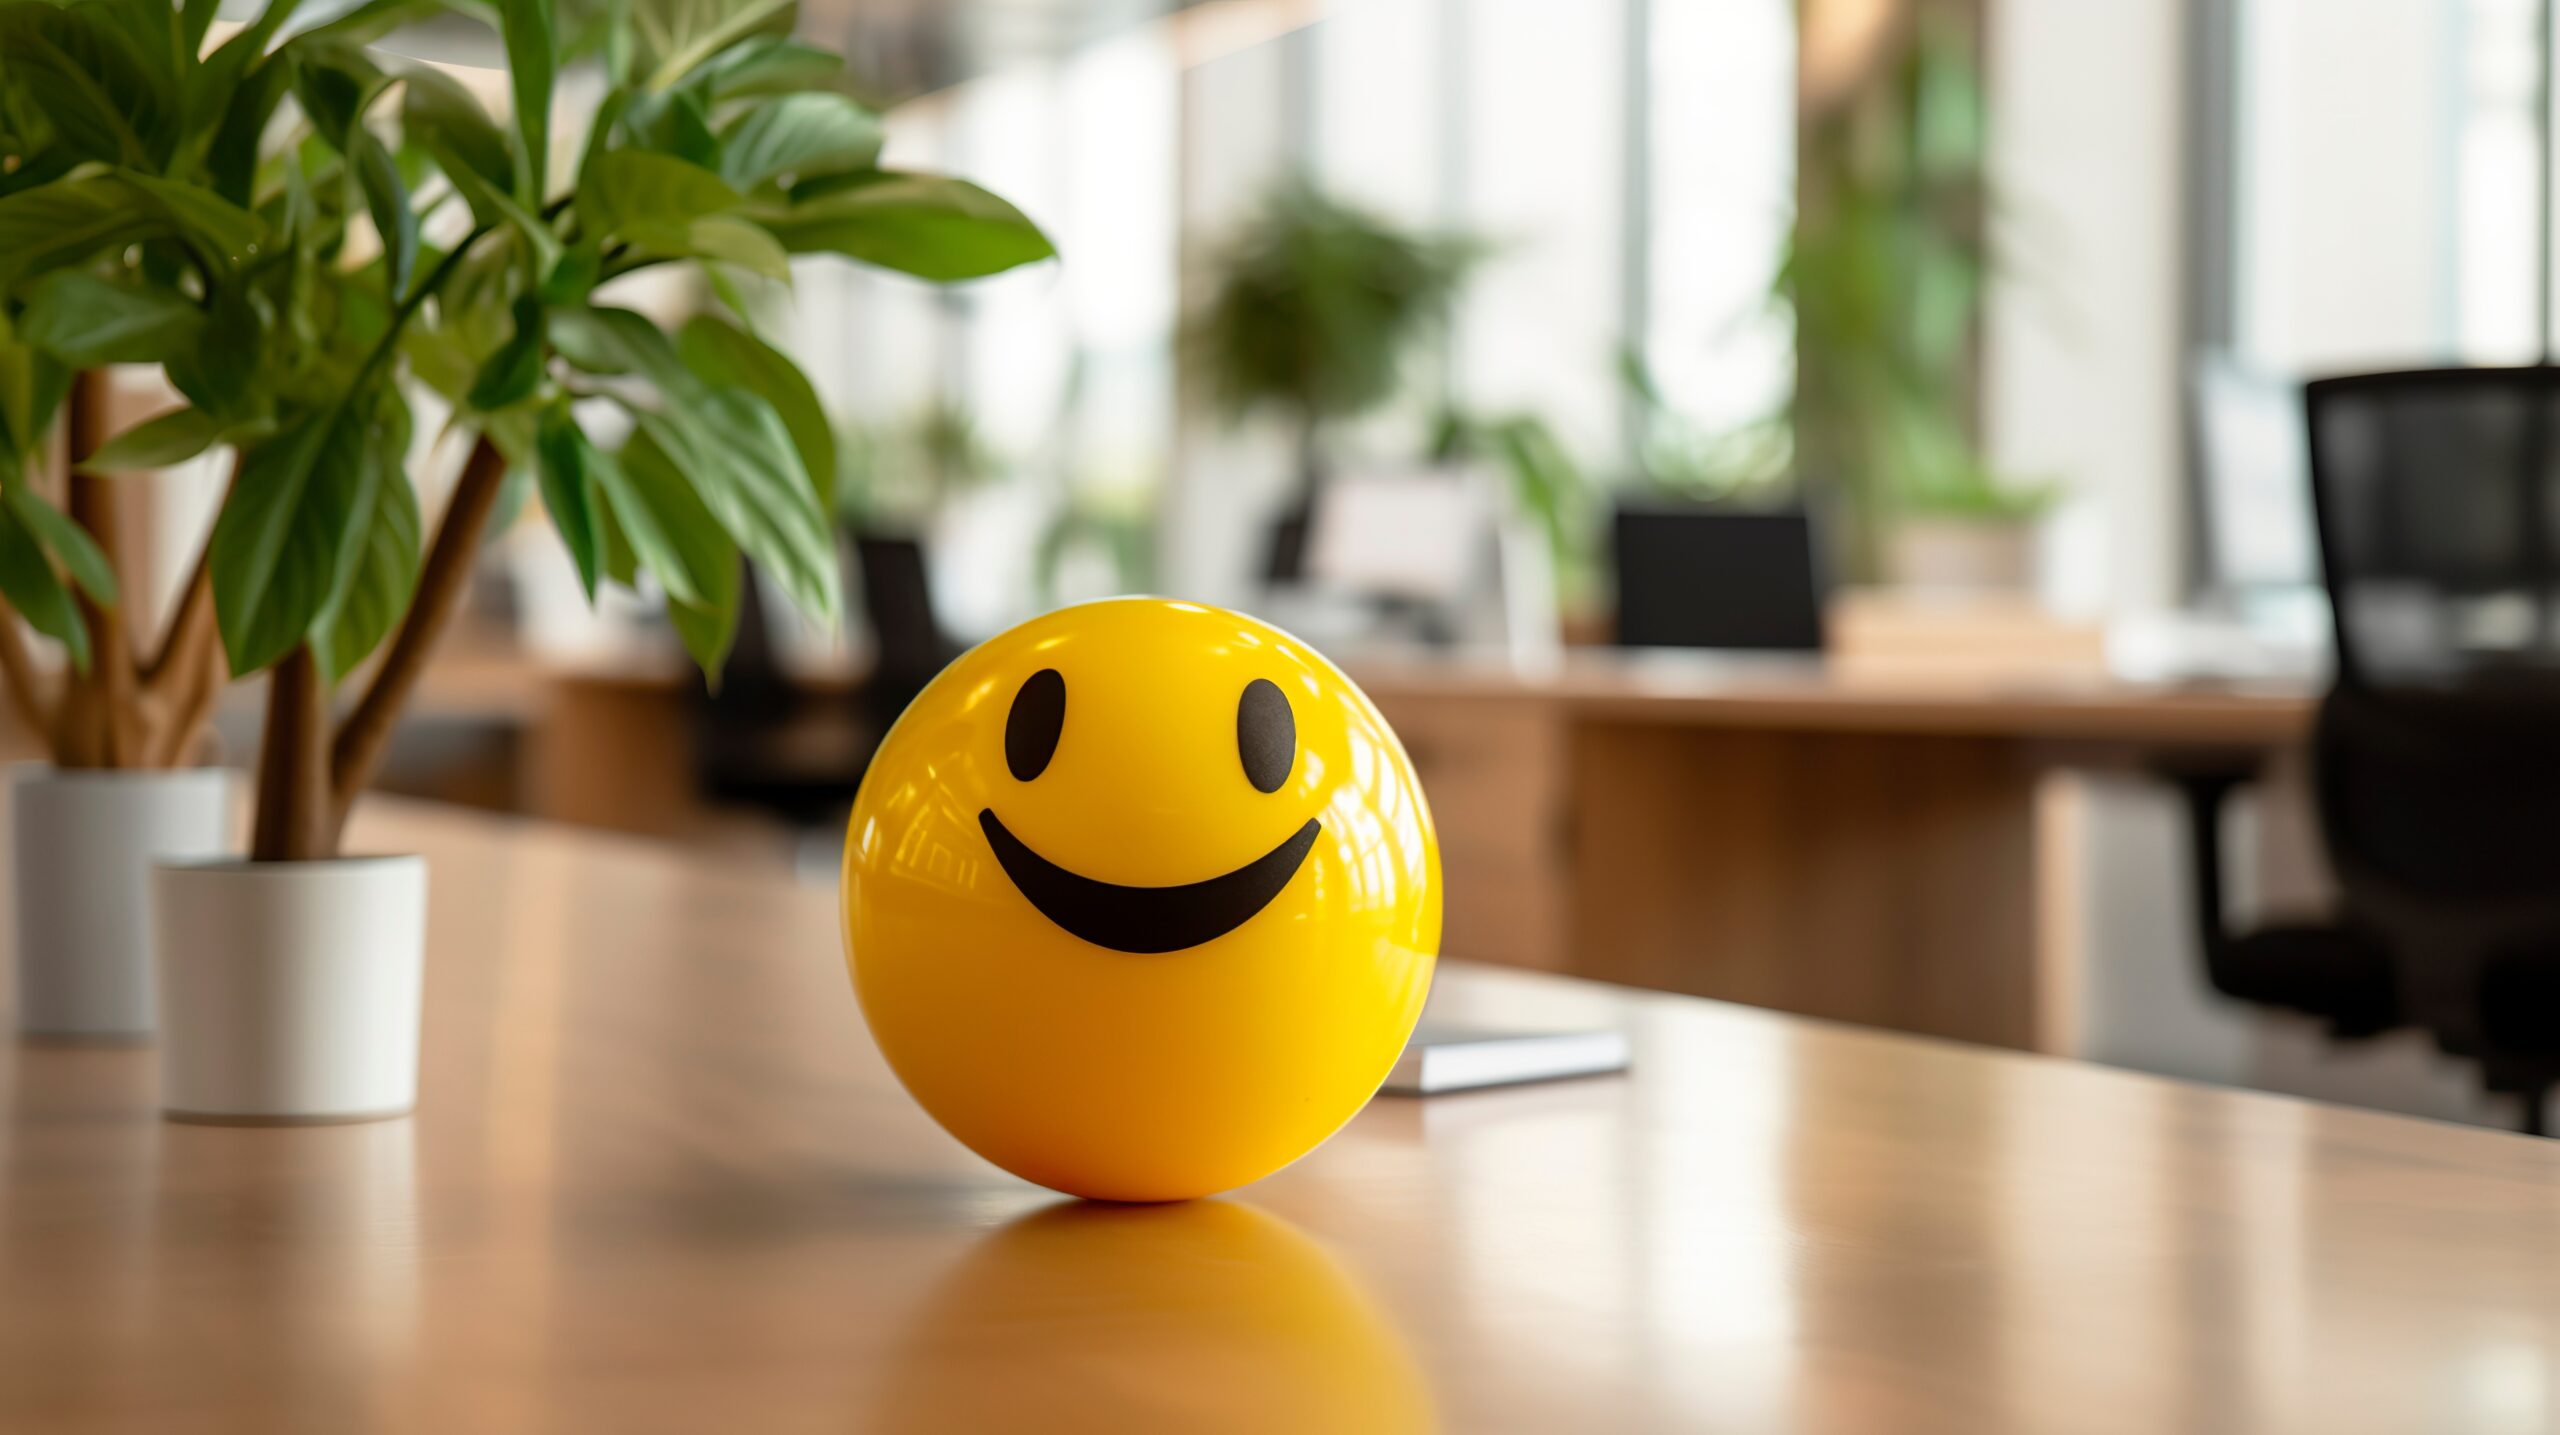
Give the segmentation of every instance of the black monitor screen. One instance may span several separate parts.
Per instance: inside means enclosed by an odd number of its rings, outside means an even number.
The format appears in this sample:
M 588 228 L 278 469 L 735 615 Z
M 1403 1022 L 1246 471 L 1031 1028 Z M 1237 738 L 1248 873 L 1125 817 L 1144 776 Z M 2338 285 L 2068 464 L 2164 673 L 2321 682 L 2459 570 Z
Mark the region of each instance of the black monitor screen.
M 1617 641 L 1621 646 L 1817 652 L 1822 646 L 1821 599 L 1811 525 L 1802 511 L 1735 512 L 1704 508 L 1622 507 L 1615 514 L 1613 534 L 1617 587 Z

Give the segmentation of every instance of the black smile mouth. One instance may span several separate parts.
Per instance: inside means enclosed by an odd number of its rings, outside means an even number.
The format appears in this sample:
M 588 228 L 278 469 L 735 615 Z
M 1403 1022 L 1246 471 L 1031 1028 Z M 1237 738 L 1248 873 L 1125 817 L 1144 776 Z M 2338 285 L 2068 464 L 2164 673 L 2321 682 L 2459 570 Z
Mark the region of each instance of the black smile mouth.
M 1122 886 L 1087 878 L 1048 861 L 1008 831 L 991 809 L 983 809 L 978 820 L 1000 865 L 1024 897 L 1048 920 L 1078 938 L 1113 951 L 1141 954 L 1172 952 L 1206 943 L 1249 921 L 1274 899 L 1302 865 L 1321 829 L 1312 817 L 1288 839 L 1258 859 L 1225 874 L 1189 884 L 1161 887 Z

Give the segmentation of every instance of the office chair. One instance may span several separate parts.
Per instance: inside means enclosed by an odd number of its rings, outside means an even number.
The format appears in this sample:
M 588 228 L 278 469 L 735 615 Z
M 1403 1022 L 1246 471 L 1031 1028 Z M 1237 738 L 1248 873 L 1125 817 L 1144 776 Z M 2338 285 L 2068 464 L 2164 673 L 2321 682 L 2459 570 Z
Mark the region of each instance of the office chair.
M 1811 520 L 1803 510 L 1750 511 L 1699 505 L 1621 504 L 1612 516 L 1613 564 L 1616 577 L 1616 642 L 1623 647 L 1670 647 L 1815 653 L 1823 647 L 1822 590 Z
M 917 539 L 863 534 L 855 539 L 859 585 L 872 640 L 873 664 L 858 697 L 875 745 L 928 683 L 963 649 L 943 631 L 935 614 L 925 551 Z
M 718 690 L 707 693 L 696 708 L 695 749 L 698 785 L 711 800 L 763 809 L 795 827 L 817 827 L 836 820 L 852 802 L 873 751 L 903 709 L 959 650 L 935 622 L 924 550 L 911 538 L 864 536 L 855 541 L 858 578 L 874 661 L 849 703 L 832 693 L 812 691 L 782 668 L 758 585 L 751 580 L 742 587 L 738 634 Z
M 2445 1051 L 2477 1061 L 2486 1087 L 2525 1098 L 2525 1129 L 2540 1132 L 2544 1097 L 2560 1075 L 2560 903 L 2560 566 L 2559 367 L 2415 371 L 2316 381 L 2305 388 L 2313 507 L 2337 648 L 2336 677 L 2319 710 L 2312 746 L 2314 796 L 2322 838 L 2342 894 L 2336 923 L 2219 936 L 2216 776 L 2189 779 L 2209 977 L 2229 995 L 2326 1016 L 2343 1036 L 2409 1023 L 2427 1029 Z

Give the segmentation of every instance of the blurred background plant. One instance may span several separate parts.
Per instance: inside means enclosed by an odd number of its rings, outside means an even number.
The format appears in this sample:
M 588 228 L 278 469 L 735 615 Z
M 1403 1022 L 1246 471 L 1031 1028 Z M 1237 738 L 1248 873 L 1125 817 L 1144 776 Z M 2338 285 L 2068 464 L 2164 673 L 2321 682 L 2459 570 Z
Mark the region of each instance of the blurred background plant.
M 1780 501 L 1793 493 L 1794 432 L 1788 413 L 1774 411 L 1737 428 L 1714 432 L 1677 410 L 1665 397 L 1650 366 L 1634 349 L 1620 350 L 1617 376 L 1637 416 L 1633 477 L 1639 486 L 1666 496 L 1701 500 Z
M 937 395 L 901 419 L 882 425 L 850 425 L 838 431 L 837 514 L 843 525 L 858 532 L 915 536 L 927 529 L 946 504 L 962 494 L 1005 476 L 1009 464 L 985 439 L 973 414 L 955 399 Z
M 1986 107 L 1974 18 L 1955 5 L 1916 4 L 1876 44 L 1867 62 L 1877 68 L 1869 82 L 1807 88 L 1801 125 L 1798 215 L 1771 292 L 1793 318 L 1797 367 L 1789 410 L 1794 472 L 1800 488 L 1832 517 L 1839 563 L 1853 580 L 1881 577 L 1887 533 L 1905 515 L 2025 518 L 2051 502 L 2051 488 L 2009 486 L 1983 461 L 1977 435 L 1975 377 L 1983 294 L 1997 259 L 1992 232 L 1995 203 L 1986 179 Z
M 1204 374 L 1210 399 L 1230 421 L 1267 410 L 1292 426 L 1297 446 L 1297 485 L 1292 511 L 1302 517 L 1325 481 L 1329 427 L 1368 412 L 1403 392 L 1409 363 L 1429 335 L 1446 321 L 1450 305 L 1486 247 L 1467 236 L 1404 229 L 1326 195 L 1301 177 L 1274 186 L 1215 255 L 1209 297 L 1183 333 L 1186 356 Z
M 1569 613 L 1594 602 L 1602 585 L 1601 558 L 1595 545 L 1594 516 L 1599 491 L 1549 423 L 1534 413 L 1480 416 L 1449 408 L 1438 417 L 1427 453 L 1434 464 L 1491 463 L 1503 477 L 1512 511 L 1538 534 L 1547 550 L 1555 581 L 1558 606 Z

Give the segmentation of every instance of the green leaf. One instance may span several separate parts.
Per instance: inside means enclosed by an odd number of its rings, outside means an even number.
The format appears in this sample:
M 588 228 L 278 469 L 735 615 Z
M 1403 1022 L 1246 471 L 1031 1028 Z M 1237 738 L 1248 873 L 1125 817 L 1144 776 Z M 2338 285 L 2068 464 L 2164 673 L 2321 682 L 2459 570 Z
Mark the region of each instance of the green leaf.
M 403 457 L 387 451 L 396 440 L 405 448 L 404 424 L 377 441 L 383 448 L 368 461 L 377 464 L 376 491 L 362 543 L 353 554 L 347 578 L 333 602 L 316 619 L 310 636 L 325 679 L 334 684 L 364 661 L 401 620 L 414 596 L 420 563 L 422 527 L 416 496 L 403 471 Z
M 585 232 L 593 235 L 632 234 L 634 229 L 677 230 L 693 220 L 737 207 L 741 197 L 714 173 L 676 157 L 648 151 L 626 150 L 602 154 L 581 176 L 576 201 Z
M 633 97 L 628 90 L 618 87 L 609 92 L 589 119 L 589 128 L 578 163 L 578 176 L 583 176 L 611 146 L 617 126 L 628 109 Z
M 644 88 L 652 92 L 668 91 L 698 67 L 732 45 L 761 32 L 788 33 L 795 8 L 791 0 L 632 0 L 631 21 L 636 42 L 635 60 Z
M 183 407 L 155 417 L 114 436 L 94 451 L 81 468 L 97 472 L 119 472 L 165 468 L 198 456 L 222 438 L 223 424 L 199 408 Z
M 455 7 L 446 0 L 366 0 L 343 14 L 296 36 L 295 43 L 318 42 L 354 46 L 369 45 L 400 29 L 450 13 Z
M 636 416 L 640 434 L 668 455 L 730 537 L 781 584 L 799 608 L 832 625 L 841 611 L 840 576 L 831 521 L 780 417 L 766 400 L 743 389 L 719 389 L 692 400 L 671 416 L 640 411 Z
M 514 304 L 515 332 L 483 365 L 467 397 L 468 406 L 486 412 L 505 408 L 531 397 L 539 386 L 544 372 L 545 340 L 544 311 L 538 297 L 525 294 Z
M 238 205 L 252 199 L 262 137 L 288 89 L 293 66 L 279 59 L 261 63 L 235 80 L 217 79 L 253 33 L 244 30 L 223 45 L 212 59 L 194 73 L 188 88 L 190 113 L 187 127 L 190 143 L 202 145 L 204 170 L 213 193 Z M 199 108 L 219 117 L 208 130 L 198 119 Z M 268 13 L 288 7 L 280 0 Z
M 547 305 L 582 305 L 599 280 L 601 273 L 601 257 L 595 246 L 583 242 L 567 250 L 538 286 L 538 295 Z
M 649 253 L 729 262 L 765 278 L 787 283 L 791 277 L 789 255 L 770 233 L 750 221 L 731 215 L 711 215 L 687 222 L 678 229 L 664 232 L 656 225 L 637 226 L 628 233 L 634 243 Z
M 600 455 L 563 404 L 545 412 L 537 436 L 539 481 L 545 510 L 573 561 L 587 597 L 592 602 L 603 572 L 603 543 L 596 516 L 598 486 L 591 474 Z
M 670 601 L 666 607 L 670 623 L 704 675 L 708 689 L 718 691 L 727 657 L 734 643 L 740 606 L 733 591 L 728 601 L 719 605 L 699 606 Z M 745 580 L 733 561 L 731 586 L 734 591 Z
M 820 399 L 804 373 L 789 358 L 742 329 L 705 314 L 692 317 L 678 335 L 678 350 L 686 366 L 709 387 L 741 388 L 761 396 L 774 408 L 791 436 L 823 511 L 833 512 L 837 462 L 835 434 Z
M 220 0 L 181 0 L 181 39 L 187 54 L 194 55 L 200 52 L 203 41 L 220 9 Z
M 706 90 L 712 101 L 720 102 L 761 95 L 784 94 L 825 88 L 835 83 L 844 65 L 841 57 L 829 50 L 784 37 L 767 35 L 753 37 L 726 50 L 698 68 L 691 83 Z
M 412 142 L 440 150 L 448 177 L 456 162 L 499 191 L 512 192 L 515 180 L 509 141 L 472 93 L 449 75 L 424 67 L 403 74 L 402 128 Z
M 721 143 L 711 127 L 710 117 L 702 99 L 688 88 L 661 96 L 641 96 L 628 106 L 626 128 L 638 148 L 674 156 L 707 169 L 718 170 Z
M 722 606 L 724 589 L 733 604 L 738 547 L 667 452 L 644 429 L 635 433 L 616 460 L 599 458 L 590 469 L 618 531 L 627 540 L 640 565 L 657 577 L 672 601 L 715 610 Z
M 639 563 L 631 542 L 622 529 L 600 486 L 592 486 L 590 505 L 595 521 L 601 566 L 604 578 L 628 588 L 637 588 Z
M 502 480 L 481 540 L 484 547 L 496 542 L 519 520 L 529 504 L 537 483 L 536 464 L 527 462 L 511 462 Z
M 227 421 L 250 417 L 267 345 L 267 327 L 250 295 L 238 286 L 225 286 L 214 293 L 212 306 L 192 351 L 172 356 L 163 366 L 173 385 L 198 408 Z
M 0 55 L 6 55 L 10 77 L 44 113 L 59 140 L 85 159 L 155 168 L 166 159 L 172 98 L 130 51 L 105 32 L 103 13 L 86 6 L 66 9 L 42 4 L 18 4 L 0 8 Z
M 34 288 L 19 324 L 22 339 L 49 352 L 76 369 L 112 363 L 156 363 L 191 345 L 204 318 L 202 311 L 177 291 L 138 285 L 112 283 L 80 270 L 60 270 L 46 276 Z
M 788 207 L 759 206 L 750 213 L 792 253 L 832 252 L 933 281 L 947 282 L 981 277 L 1055 256 L 1055 249 L 1042 231 L 1011 204 L 970 183 L 948 177 L 876 170 L 865 175 L 798 186 Z
M 878 116 L 849 98 L 826 91 L 786 95 L 750 109 L 723 131 L 720 148 L 721 176 L 742 192 L 779 179 L 808 179 L 870 169 L 875 165 L 885 136 Z
M 146 237 L 168 233 L 171 227 L 164 214 L 135 205 L 132 190 L 114 175 L 91 173 L 55 181 L 0 198 L 0 288 L 6 288 L 21 278 L 84 262 L 97 255 L 121 249 Z
M 247 450 L 213 529 L 209 552 L 218 625 L 233 674 L 243 675 L 264 669 L 302 643 L 333 596 L 350 548 L 363 541 L 381 479 L 380 468 L 367 460 L 367 406 L 348 396 L 304 413 L 273 438 Z
M 21 469 L 47 445 L 46 433 L 69 386 L 70 369 L 46 351 L 24 340 L 0 315 L 0 465 L 13 474 Z
M 143 207 L 153 209 L 163 216 L 171 232 L 184 239 L 218 269 L 235 266 L 264 236 L 265 227 L 255 214 L 197 186 L 174 182 L 154 175 L 124 170 L 110 175 L 138 193 Z
M 294 42 L 294 92 L 307 120 L 329 146 L 345 154 L 350 131 L 357 126 L 364 108 L 388 81 L 386 75 L 361 51 L 350 46 L 314 42 L 307 36 Z
M 353 132 L 349 157 L 366 200 L 368 211 L 381 241 L 390 293 L 395 296 L 405 293 L 416 262 L 420 243 L 419 223 L 410 202 L 410 196 L 388 149 L 375 135 L 359 126 Z
M 546 202 L 551 103 L 556 63 L 552 0 L 498 0 L 514 101 L 518 168 L 515 198 L 528 209 L 538 209 Z
M 86 673 L 90 660 L 89 639 L 82 616 L 69 590 L 46 557 L 42 547 L 14 505 L 0 504 L 0 592 L 36 630 L 61 642 L 74 669 Z
M 87 531 L 24 484 L 15 484 L 0 492 L 0 500 L 62 567 L 72 580 L 97 606 L 113 609 L 118 603 L 118 585 L 109 560 Z
M 441 170 L 463 196 L 479 225 L 511 227 L 528 245 L 535 274 L 546 274 L 558 264 L 564 248 L 549 224 L 434 140 L 423 142 Z
M 571 365 L 587 373 L 609 377 L 635 373 L 672 398 L 679 399 L 702 390 L 701 382 L 684 363 L 674 343 L 652 321 L 634 311 L 608 306 L 562 306 L 549 311 L 547 329 L 553 346 Z

